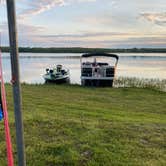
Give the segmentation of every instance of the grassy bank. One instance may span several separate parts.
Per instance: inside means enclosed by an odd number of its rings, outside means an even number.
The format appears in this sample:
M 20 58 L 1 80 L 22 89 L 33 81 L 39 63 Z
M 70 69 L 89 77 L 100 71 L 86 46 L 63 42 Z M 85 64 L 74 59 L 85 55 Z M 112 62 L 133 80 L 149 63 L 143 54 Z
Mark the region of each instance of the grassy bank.
M 25 135 L 27 162 L 27 166 L 61 166 L 76 165 L 81 166 L 85 165 L 94 166 L 127 165 L 147 165 L 151 166 L 162 165 L 166 165 L 166 146 L 165 142 L 166 138 L 166 93 L 150 89 L 124 88 L 113 89 L 109 88 L 86 88 L 78 86 L 65 85 L 61 86 L 49 85 L 22 85 Z M 12 95 L 12 89 L 8 84 L 6 87 L 11 130 L 12 134 L 12 139 L 14 146 L 14 152 L 16 152 L 15 141 Z M 3 122 L 0 122 L 0 165 L 5 166 L 5 146 L 3 130 Z

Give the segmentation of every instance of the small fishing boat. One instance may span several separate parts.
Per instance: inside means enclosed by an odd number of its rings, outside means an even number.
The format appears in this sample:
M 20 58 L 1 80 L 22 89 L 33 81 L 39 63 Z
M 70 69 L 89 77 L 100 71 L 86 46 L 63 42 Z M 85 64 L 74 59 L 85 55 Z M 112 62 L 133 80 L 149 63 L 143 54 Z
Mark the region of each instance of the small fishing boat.
M 44 78 L 46 83 L 54 83 L 59 84 L 64 83 L 68 83 L 70 79 L 69 72 L 69 70 L 68 69 L 64 69 L 62 65 L 58 65 L 54 68 L 50 69 L 47 68 L 46 70 L 46 74 L 43 75 L 43 79 Z
M 81 57 L 81 84 L 85 86 L 93 86 L 104 87 L 108 86 L 111 87 L 113 86 L 113 82 L 115 77 L 115 73 L 119 58 L 118 55 L 105 53 L 91 53 L 87 54 L 83 54 Z M 113 65 L 109 64 L 108 62 L 108 58 L 113 58 L 115 59 L 115 64 Z M 106 56 L 107 58 L 104 62 L 101 62 L 102 57 L 104 59 Z M 99 60 L 101 61 L 97 61 L 97 58 L 101 59 Z M 92 61 L 89 61 L 90 60 Z

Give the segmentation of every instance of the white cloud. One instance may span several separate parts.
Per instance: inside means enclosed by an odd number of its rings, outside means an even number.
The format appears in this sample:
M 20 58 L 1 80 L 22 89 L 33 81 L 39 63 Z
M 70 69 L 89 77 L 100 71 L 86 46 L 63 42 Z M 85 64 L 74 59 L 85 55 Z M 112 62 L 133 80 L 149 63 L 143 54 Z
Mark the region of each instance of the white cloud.
M 36 1 L 28 0 L 24 0 L 24 2 L 28 7 L 22 11 L 19 15 L 20 18 L 24 18 L 32 15 L 36 15 L 48 10 L 49 10 L 55 7 L 56 6 L 62 5 L 64 4 L 64 0 L 34 0 Z
M 140 14 L 141 16 L 141 18 L 143 18 L 150 22 L 155 23 L 153 24 L 162 25 L 160 26 L 166 25 L 166 12 L 162 12 L 164 13 L 144 13 Z
M 19 15 L 20 18 L 25 18 L 33 15 L 37 15 L 44 12 L 52 9 L 56 7 L 57 6 L 62 6 L 67 5 L 73 3 L 94 2 L 97 0 L 34 0 L 36 1 L 32 0 L 19 0 L 23 3 L 28 7 L 22 11 Z
M 64 33 L 59 34 L 47 35 L 40 35 L 45 31 L 44 27 L 28 25 L 26 24 L 19 24 L 18 28 L 19 34 L 19 42 L 20 46 L 24 46 L 37 47 L 41 46 L 46 47 L 100 47 L 111 48 L 140 47 L 165 47 L 166 39 L 166 34 L 161 34 L 159 35 L 158 33 L 154 34 L 148 33 L 150 34 L 141 34 L 133 32 L 128 33 L 120 32 L 113 32 L 109 31 L 105 32 L 100 31 L 98 32 L 89 31 L 80 33 L 68 33 L 64 34 Z M 0 26 L 3 31 L 2 44 L 4 45 L 8 45 L 8 40 L 3 40 L 8 38 L 7 25 L 8 24 L 4 24 Z

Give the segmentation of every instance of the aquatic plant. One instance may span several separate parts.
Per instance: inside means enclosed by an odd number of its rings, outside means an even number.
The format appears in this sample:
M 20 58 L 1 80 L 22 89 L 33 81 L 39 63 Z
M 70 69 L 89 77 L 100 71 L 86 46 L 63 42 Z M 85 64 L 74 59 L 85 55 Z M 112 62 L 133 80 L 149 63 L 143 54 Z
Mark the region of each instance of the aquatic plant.
M 114 87 L 132 87 L 143 88 L 147 88 L 156 89 L 162 91 L 166 91 L 166 79 L 150 79 L 144 78 L 140 79 L 142 78 L 130 77 L 119 77 L 115 79 L 114 83 Z

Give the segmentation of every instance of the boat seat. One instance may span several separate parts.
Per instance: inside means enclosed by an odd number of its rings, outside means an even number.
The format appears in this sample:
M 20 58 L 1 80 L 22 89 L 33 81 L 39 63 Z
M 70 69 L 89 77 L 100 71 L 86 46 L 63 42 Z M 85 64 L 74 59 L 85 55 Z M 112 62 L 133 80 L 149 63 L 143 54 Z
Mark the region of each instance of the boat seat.
M 92 68 L 82 68 L 82 76 L 91 77 L 92 77 Z
M 106 63 L 103 63 L 99 62 L 98 64 L 97 62 L 97 65 L 102 66 L 108 66 L 110 64 Z
M 114 77 L 115 68 L 114 67 L 110 67 L 106 69 L 106 77 Z

